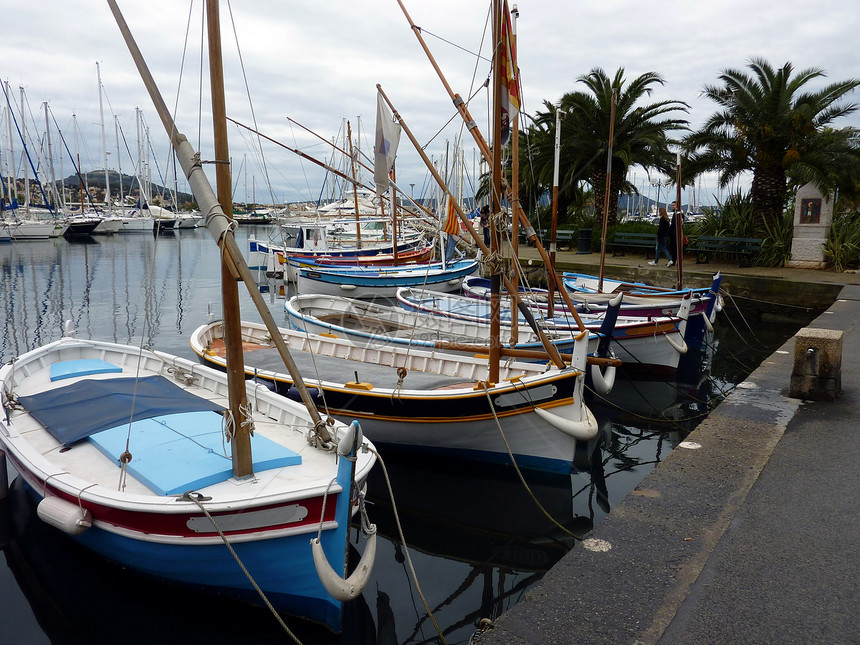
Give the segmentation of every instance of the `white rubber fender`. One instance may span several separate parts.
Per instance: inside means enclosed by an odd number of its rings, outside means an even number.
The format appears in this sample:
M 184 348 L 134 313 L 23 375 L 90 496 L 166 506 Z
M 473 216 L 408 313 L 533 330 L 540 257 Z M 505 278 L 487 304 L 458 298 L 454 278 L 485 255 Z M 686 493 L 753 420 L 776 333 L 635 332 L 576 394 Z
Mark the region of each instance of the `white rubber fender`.
M 589 409 L 585 406 L 585 412 L 586 416 L 585 420 L 577 421 L 566 419 L 544 409 L 536 407 L 535 412 L 543 419 L 562 432 L 570 436 L 580 440 L 590 440 L 596 436 L 599 428 L 596 420 Z
M 328 562 L 319 539 L 314 537 L 311 542 L 314 564 L 320 580 L 327 592 L 336 599 L 340 601 L 346 601 L 354 599 L 362 593 L 369 579 L 375 559 L 376 545 L 376 534 L 374 533 L 368 539 L 364 552 L 356 569 L 348 578 L 344 579 L 333 570 Z
M 78 505 L 56 497 L 46 497 L 41 500 L 37 507 L 37 515 L 44 522 L 70 535 L 79 535 L 92 526 L 92 515 L 88 509 L 83 509 Z
M 684 354 L 689 350 L 686 343 L 682 337 L 680 344 L 672 338 L 669 334 L 665 334 L 665 338 L 674 349 L 680 354 Z
M 708 333 L 713 332 L 714 329 L 711 321 L 707 315 L 704 312 L 701 314 L 703 319 L 704 325 Z
M 595 391 L 603 395 L 608 394 L 613 388 L 616 375 L 616 366 L 607 366 L 605 373 L 602 372 L 599 365 L 594 364 L 590 366 L 592 380 Z

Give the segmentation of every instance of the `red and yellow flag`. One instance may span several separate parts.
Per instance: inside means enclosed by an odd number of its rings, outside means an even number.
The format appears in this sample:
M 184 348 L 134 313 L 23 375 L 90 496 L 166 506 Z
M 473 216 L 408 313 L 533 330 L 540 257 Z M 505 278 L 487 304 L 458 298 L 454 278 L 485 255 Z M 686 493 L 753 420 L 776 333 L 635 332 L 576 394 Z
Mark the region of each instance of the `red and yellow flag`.
M 458 217 L 455 209 L 454 198 L 449 194 L 447 195 L 446 214 L 446 218 L 442 231 L 450 235 L 460 235 L 460 226 Z

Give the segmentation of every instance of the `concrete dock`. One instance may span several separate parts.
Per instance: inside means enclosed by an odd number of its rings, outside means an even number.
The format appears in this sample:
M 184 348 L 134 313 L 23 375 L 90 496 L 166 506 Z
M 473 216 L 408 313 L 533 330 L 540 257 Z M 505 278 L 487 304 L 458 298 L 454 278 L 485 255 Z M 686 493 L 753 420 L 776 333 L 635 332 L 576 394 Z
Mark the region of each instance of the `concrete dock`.
M 587 541 L 574 548 L 515 606 L 472 639 L 478 645 L 597 644 L 743 644 L 860 643 L 860 449 L 860 275 L 789 269 L 738 268 L 732 265 L 687 265 L 684 279 L 695 284 L 721 269 L 727 289 L 746 289 L 758 299 L 776 287 L 799 294 L 801 303 L 829 297 L 832 304 L 808 326 L 844 332 L 840 395 L 836 401 L 805 401 L 787 396 L 794 358 L 794 338 L 768 358 L 593 530 Z M 607 261 L 606 276 L 655 282 L 662 278 L 670 285 L 672 268 L 648 266 L 640 253 Z M 598 257 L 559 252 L 558 264 L 566 270 L 595 273 Z M 533 249 L 522 249 L 521 258 L 538 258 Z

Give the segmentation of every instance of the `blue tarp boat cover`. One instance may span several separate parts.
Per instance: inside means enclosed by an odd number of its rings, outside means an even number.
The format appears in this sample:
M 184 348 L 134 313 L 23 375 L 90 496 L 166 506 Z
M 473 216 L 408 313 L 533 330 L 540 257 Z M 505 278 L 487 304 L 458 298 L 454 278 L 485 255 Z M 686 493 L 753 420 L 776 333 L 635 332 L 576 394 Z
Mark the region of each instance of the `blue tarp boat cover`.
M 140 378 L 84 379 L 73 384 L 28 396 L 20 396 L 18 400 L 30 414 L 34 417 L 59 441 L 65 445 L 69 445 L 92 434 L 139 420 L 182 412 L 205 411 L 223 412 L 224 408 L 186 391 L 161 375 Z

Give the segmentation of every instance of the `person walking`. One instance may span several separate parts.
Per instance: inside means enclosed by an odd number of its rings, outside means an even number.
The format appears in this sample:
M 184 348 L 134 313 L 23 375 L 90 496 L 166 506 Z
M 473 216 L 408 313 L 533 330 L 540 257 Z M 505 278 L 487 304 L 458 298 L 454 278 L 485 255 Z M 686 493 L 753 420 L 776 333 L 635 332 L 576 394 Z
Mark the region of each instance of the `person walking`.
M 678 245 L 677 230 L 677 226 L 681 227 L 682 246 L 681 251 L 683 253 L 683 245 L 686 241 L 683 231 L 683 221 L 684 223 L 683 213 L 674 200 L 672 203 L 673 213 L 669 217 L 670 221 L 669 234 L 669 242 L 668 246 L 672 259 L 667 265 L 668 267 L 677 262 Z
M 665 254 L 668 260 L 667 266 L 672 266 L 674 263 L 673 257 L 670 252 L 668 246 L 671 227 L 669 217 L 665 208 L 660 207 L 658 212 L 659 216 L 656 247 L 654 260 L 647 264 L 654 266 L 658 266 L 661 253 Z
M 489 205 L 484 205 L 480 210 L 480 224 L 483 231 L 483 235 L 485 246 L 489 247 L 491 243 L 490 238 Z

